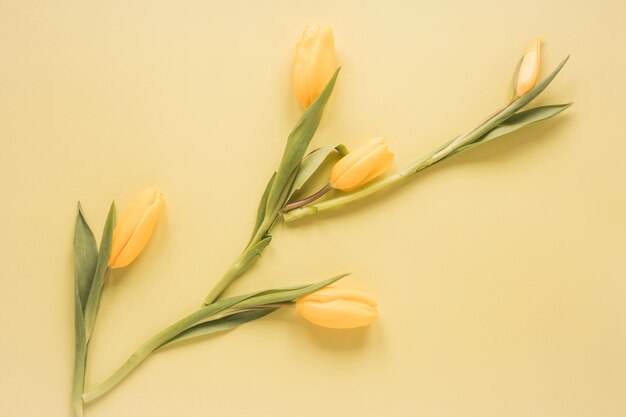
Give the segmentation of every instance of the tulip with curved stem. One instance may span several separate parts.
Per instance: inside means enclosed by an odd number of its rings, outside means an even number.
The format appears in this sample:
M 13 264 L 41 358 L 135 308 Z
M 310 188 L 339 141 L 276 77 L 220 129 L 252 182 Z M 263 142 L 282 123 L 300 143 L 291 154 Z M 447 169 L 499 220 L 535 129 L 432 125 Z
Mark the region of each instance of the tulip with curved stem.
M 207 319 L 220 312 L 219 308 L 214 308 L 210 310 L 204 308 L 196 311 L 167 327 L 149 339 L 140 346 L 119 369 L 103 382 L 96 387 L 87 391 L 83 395 L 84 402 L 89 402 L 103 395 L 109 391 L 119 383 L 127 376 L 152 353 L 169 340 L 203 319 Z
M 332 168 L 330 182 L 319 191 L 308 197 L 285 206 L 280 212 L 283 213 L 309 204 L 325 195 L 329 191 L 333 189 L 344 191 L 350 191 L 361 187 L 377 178 L 386 172 L 390 167 L 394 158 L 394 154 L 388 150 L 388 146 L 384 142 L 383 138 L 374 138 L 353 151 L 342 157 Z
M 270 309 L 266 313 L 250 316 L 248 322 L 262 317 L 285 305 L 290 305 L 298 299 L 328 286 L 334 283 L 348 274 L 343 274 L 326 280 L 311 284 L 279 289 L 260 291 L 248 294 L 222 299 L 211 304 L 200 308 L 163 329 L 145 342 L 133 353 L 123 365 L 103 382 L 97 386 L 83 393 L 83 401 L 88 402 L 92 401 L 108 392 L 123 380 L 139 365 L 157 350 L 169 344 L 175 339 L 197 326 L 210 325 L 220 319 L 239 312 L 260 309 Z M 232 329 L 243 323 L 238 322 L 236 326 L 225 327 L 225 329 Z M 198 335 L 210 334 L 212 332 L 202 332 Z M 217 331 L 225 330 L 222 328 Z
M 522 96 L 517 98 L 507 105 L 495 112 L 487 119 L 465 134 L 450 141 L 434 151 L 397 172 L 379 181 L 370 184 L 355 191 L 317 203 L 297 208 L 282 215 L 286 222 L 292 222 L 317 213 L 343 206 L 371 195 L 404 181 L 419 172 L 461 152 L 472 148 L 491 139 L 489 135 L 498 137 L 537 121 L 544 120 L 557 114 L 569 107 L 572 103 L 528 110 L 520 112 L 519 110 L 525 106 L 541 93 L 557 75 L 569 58 L 568 55 L 551 74 Z M 516 120 L 517 124 L 507 127 L 508 120 L 517 118 L 522 120 Z M 543 114 L 539 111 L 553 107 Z M 497 132 L 496 136 L 492 132 Z

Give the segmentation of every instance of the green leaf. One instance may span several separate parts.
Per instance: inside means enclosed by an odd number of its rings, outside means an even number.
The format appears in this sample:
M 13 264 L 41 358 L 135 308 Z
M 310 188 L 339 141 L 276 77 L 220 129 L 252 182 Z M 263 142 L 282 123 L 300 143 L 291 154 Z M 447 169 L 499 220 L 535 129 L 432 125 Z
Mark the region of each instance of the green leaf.
M 266 210 L 267 199 L 273 183 L 276 177 L 276 172 L 274 172 L 267 185 L 260 201 L 257 212 L 257 215 L 254 228 L 252 234 L 248 243 L 248 245 L 251 243 L 262 224 L 265 218 Z
M 295 178 L 294 174 L 300 164 L 308 146 L 320 123 L 324 108 L 333 90 L 339 70 L 338 68 L 320 95 L 304 113 L 289 136 L 282 159 L 268 197 L 266 207 L 266 213 L 276 213 L 281 207 L 288 194 L 292 182 Z
M 234 329 L 241 325 L 261 318 L 277 310 L 279 307 L 264 307 L 266 308 L 251 309 L 238 312 L 232 314 L 215 320 L 200 323 L 193 326 L 182 332 L 159 347 L 158 350 L 176 343 Z
M 548 86 L 560 71 L 568 60 L 568 56 L 545 78 L 526 94 L 512 101 L 509 105 L 497 112 L 487 120 L 471 131 L 450 141 L 432 154 L 428 156 L 426 160 L 420 160 L 415 162 L 405 169 L 405 175 L 411 175 L 451 156 L 457 154 L 459 149 L 471 144 L 479 139 L 511 117 L 535 98 Z
M 328 146 L 316 149 L 303 158 L 302 162 L 299 168 L 291 189 L 290 193 L 287 199 L 288 202 L 293 195 L 303 187 L 307 182 L 329 158 L 333 154 L 335 153 L 341 157 L 341 153 L 348 149 L 343 145 L 334 146 Z
M 319 282 L 311 284 L 298 288 L 264 291 L 256 294 L 237 303 L 236 307 L 251 307 L 257 305 L 273 304 L 292 301 L 325 287 L 348 275 L 349 274 L 344 274 Z
M 77 206 L 77 214 L 73 244 L 74 252 L 74 314 L 75 344 L 74 367 L 72 397 L 72 407 L 76 417 L 83 417 L 83 402 L 82 398 L 85 382 L 85 375 L 87 348 L 87 341 L 84 316 L 84 311 L 95 274 L 98 258 L 98 252 L 95 238 L 85 219 L 79 202 Z
M 529 103 L 535 98 L 542 92 L 543 92 L 561 70 L 569 59 L 569 54 L 549 75 L 537 84 L 534 88 L 524 95 L 517 99 L 510 105 L 508 109 L 513 110 L 513 113 L 525 106 Z
M 218 300 L 211 303 L 193 313 L 193 321 L 194 325 L 210 317 L 231 307 L 246 308 L 253 308 L 260 305 L 273 304 L 291 301 L 329 285 L 348 275 L 349 274 L 343 274 L 332 278 L 312 284 L 295 286 L 284 288 L 259 291 L 243 295 L 235 296 Z
M 84 217 L 80 202 L 78 203 L 74 239 L 73 243 L 74 253 L 74 272 L 78 295 L 78 301 L 81 306 L 82 311 L 86 305 L 87 300 L 95 273 L 98 259 L 98 251 L 95 238 Z
M 519 112 L 510 117 L 497 127 L 481 138 L 479 141 L 486 142 L 519 129 L 524 126 L 554 117 L 571 106 L 574 103 L 567 103 L 565 104 L 547 105 Z
M 554 117 L 570 107 L 574 103 L 566 103 L 568 104 L 547 105 L 519 112 L 510 117 L 485 135 L 475 141 L 456 150 L 450 156 L 469 149 L 507 134 L 511 133 L 528 125 Z
M 462 137 L 463 138 L 467 139 L 463 145 L 473 142 L 498 126 L 507 119 L 512 116 L 529 103 L 547 88 L 569 59 L 568 55 L 551 73 L 534 87 L 534 88 L 524 95 L 515 100 L 503 110 L 473 131 L 471 135 Z
M 116 214 L 114 202 L 112 203 L 107 218 L 102 235 L 96 270 L 85 309 L 85 319 L 86 339 L 89 340 L 92 333 L 100 303 L 101 293 L 104 282 L 105 273 L 109 272 L 108 263 L 110 257 L 113 229 L 114 231 Z

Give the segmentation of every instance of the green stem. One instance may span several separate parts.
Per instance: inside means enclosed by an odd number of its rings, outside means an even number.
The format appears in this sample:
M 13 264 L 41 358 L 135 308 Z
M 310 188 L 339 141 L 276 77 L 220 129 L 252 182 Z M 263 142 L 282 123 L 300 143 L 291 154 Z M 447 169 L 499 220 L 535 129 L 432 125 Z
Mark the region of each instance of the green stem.
M 258 241 L 254 240 L 250 244 L 227 270 L 205 298 L 204 305 L 208 305 L 215 301 L 235 279 L 242 275 L 245 270 L 244 261 L 249 255 L 251 250 Z
M 380 181 L 378 181 L 349 194 L 345 194 L 317 203 L 295 209 L 284 214 L 283 217 L 286 222 L 292 222 L 315 213 L 339 207 L 366 197 L 402 180 L 404 178 L 400 173 L 396 173 L 387 177 Z
M 89 342 L 89 338 L 93 330 L 102 295 L 102 288 L 93 294 L 96 299 L 90 301 L 94 304 L 82 311 L 82 306 L 76 292 L 75 319 L 75 360 L 72 393 L 72 406 L 75 417 L 84 417 L 84 404 L 83 397 Z M 102 286 L 103 287 L 111 273 L 112 269 L 107 266 L 103 273 Z
M 85 375 L 87 355 L 87 347 L 84 336 L 84 333 L 77 333 L 75 345 L 75 361 L 72 394 L 72 405 L 75 417 L 83 417 L 83 407 L 84 405 L 82 397 L 84 388 Z M 84 324 L 80 323 L 81 327 Z
M 207 308 L 201 308 L 180 320 L 169 326 L 146 341 L 138 350 L 134 352 L 124 364 L 113 374 L 103 382 L 94 388 L 89 390 L 82 395 L 82 398 L 85 403 L 92 401 L 106 393 L 122 381 L 127 376 L 155 350 L 168 341 L 199 321 L 208 317 L 207 312 Z
M 218 299 L 228 286 L 236 279 L 242 275 L 245 271 L 251 267 L 254 262 L 258 257 L 258 250 L 257 245 L 266 238 L 274 225 L 278 215 L 274 215 L 264 221 L 260 226 L 257 232 L 244 250 L 231 266 L 227 270 L 205 298 L 204 305 L 208 306 Z
M 304 206 L 313 202 L 317 200 L 323 196 L 328 192 L 333 189 L 333 186 L 329 183 L 321 189 L 315 193 L 310 196 L 296 202 L 285 205 L 280 211 L 281 213 L 290 211 L 300 207 Z

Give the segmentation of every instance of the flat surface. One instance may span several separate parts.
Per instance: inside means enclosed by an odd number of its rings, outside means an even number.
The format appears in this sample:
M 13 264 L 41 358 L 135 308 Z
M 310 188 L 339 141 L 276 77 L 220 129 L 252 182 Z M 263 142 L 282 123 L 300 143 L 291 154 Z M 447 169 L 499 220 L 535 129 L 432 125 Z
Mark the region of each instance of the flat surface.
M 338 211 L 274 230 L 274 240 L 260 263 L 230 290 L 230 294 L 319 280 L 345 271 L 353 274 L 342 284 L 366 290 L 380 302 L 381 321 L 367 329 L 339 332 L 313 327 L 289 310 L 216 338 L 167 350 L 153 357 L 113 392 L 87 408 L 88 417 L 121 416 L 448 416 L 626 416 L 626 268 L 624 262 L 626 219 L 624 115 L 626 8 L 624 1 L 428 2 L 298 1 L 248 2 L 87 2 L 0 1 L 0 187 L 2 191 L 0 249 L 2 265 L 0 299 L 0 416 L 69 416 L 73 346 L 72 267 L 71 245 L 76 200 L 80 200 L 98 237 L 111 199 L 123 210 L 135 194 L 151 184 L 166 193 L 167 206 L 154 237 L 138 261 L 116 275 L 105 292 L 91 353 L 88 382 L 91 387 L 112 372 L 144 339 L 197 306 L 246 241 L 266 178 L 278 164 L 287 134 L 300 115 L 290 84 L 292 50 L 306 22 L 333 25 L 342 73 L 313 146 L 341 142 L 353 147 L 374 136 L 385 136 L 397 155 L 395 167 L 403 166 L 480 121 L 509 97 L 511 73 L 520 55 L 534 36 L 545 36 L 544 74 L 570 52 L 571 62 L 536 103 L 576 102 L 564 115 L 470 152 L 428 171 L 400 189 Z

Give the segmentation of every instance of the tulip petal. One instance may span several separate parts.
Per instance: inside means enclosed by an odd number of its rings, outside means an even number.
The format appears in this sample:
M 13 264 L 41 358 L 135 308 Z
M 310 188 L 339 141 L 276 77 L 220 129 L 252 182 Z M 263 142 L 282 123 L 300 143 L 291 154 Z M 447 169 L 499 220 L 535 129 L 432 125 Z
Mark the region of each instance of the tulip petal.
M 355 328 L 369 325 L 378 319 L 378 314 L 375 307 L 367 304 L 349 300 L 339 299 L 327 302 L 310 302 L 298 303 L 296 307 L 303 318 L 317 325 L 328 328 L 341 329 Z
M 311 82 L 311 102 L 320 95 L 326 85 L 334 72 L 335 67 L 334 40 L 332 29 L 328 27 L 321 30 L 320 35 L 315 48 L 315 54 L 311 57 L 315 59 L 314 65 L 310 65 L 309 75 Z
M 367 142 L 349 153 L 338 161 L 333 167 L 331 174 L 331 182 L 333 182 L 340 177 L 352 166 L 368 154 L 378 146 L 384 143 L 384 138 L 378 137 Z
M 113 233 L 113 238 L 111 252 L 110 262 L 117 258 L 135 231 L 137 225 L 141 220 L 144 214 L 144 208 L 152 204 L 158 192 L 153 188 L 147 188 L 134 200 L 126 211 L 120 217 Z
M 312 95 L 308 81 L 308 73 L 306 69 L 308 58 L 301 56 L 304 54 L 297 52 L 294 64 L 294 92 L 299 103 L 302 108 L 307 108 L 313 103 Z
M 350 167 L 343 175 L 331 182 L 334 188 L 344 191 L 350 191 L 363 185 L 367 182 L 367 178 L 374 178 L 375 176 L 370 176 L 370 173 L 374 172 L 379 165 L 379 161 L 383 161 L 382 167 L 389 160 L 388 155 L 389 153 L 387 145 L 378 145 L 378 146 Z M 379 170 L 376 176 L 381 174 Z
M 376 178 L 384 173 L 390 168 L 393 163 L 395 156 L 392 152 L 387 150 L 380 158 L 377 165 L 373 169 L 363 181 L 363 184 L 367 183 Z
M 376 308 L 377 303 L 374 299 L 359 291 L 351 289 L 328 286 L 299 299 L 301 302 L 305 302 L 309 301 L 314 302 L 326 302 L 338 299 L 342 299 L 361 302 Z
M 136 258 L 146 245 L 154 229 L 163 207 L 163 199 L 161 193 L 153 189 L 148 189 L 141 194 L 133 203 L 130 208 L 126 211 L 114 233 L 113 240 L 113 244 L 116 249 L 115 254 L 112 250 L 109 262 L 110 268 L 120 268 L 128 265 Z M 122 239 L 128 236 L 126 240 Z M 116 232 L 120 229 L 119 233 Z
M 376 305 L 376 301 L 364 294 L 358 291 L 350 289 L 331 287 L 328 286 L 307 295 L 297 300 L 296 304 L 296 308 L 300 315 L 306 320 L 323 327 L 339 329 L 354 328 L 368 325 L 377 320 L 378 316 Z
M 302 108 L 306 109 L 312 104 L 321 93 L 331 78 L 335 70 L 334 36 L 331 27 L 321 28 L 317 25 L 311 24 L 305 27 L 300 40 L 296 46 L 293 68 L 294 73 L 293 77 L 294 91 L 297 99 Z

